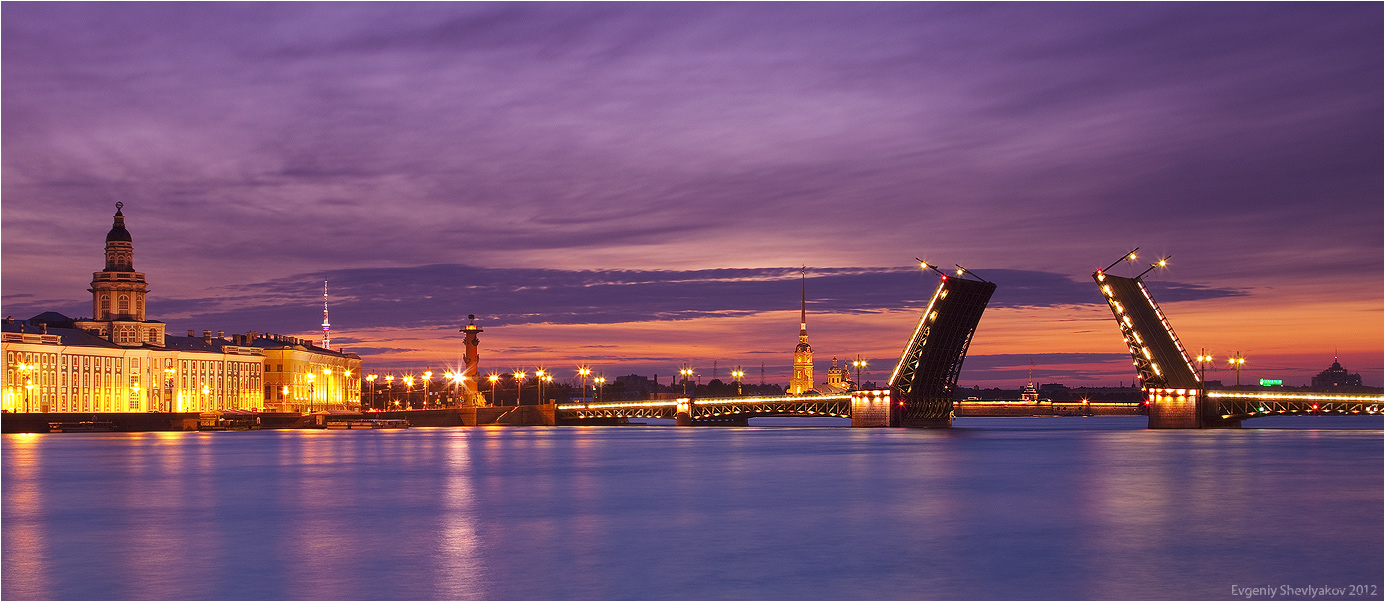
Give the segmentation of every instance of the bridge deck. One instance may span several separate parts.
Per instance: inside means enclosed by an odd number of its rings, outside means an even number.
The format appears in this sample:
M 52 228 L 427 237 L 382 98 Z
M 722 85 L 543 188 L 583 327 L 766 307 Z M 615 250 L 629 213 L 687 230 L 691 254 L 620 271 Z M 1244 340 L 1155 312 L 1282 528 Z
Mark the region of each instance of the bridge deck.
M 713 422 L 775 416 L 822 416 L 851 417 L 850 396 L 842 395 L 723 398 L 681 398 L 677 400 L 659 400 L 582 404 L 560 404 L 557 408 L 558 420 L 575 421 L 617 418 L 660 418 L 675 419 L 680 412 L 686 413 L 695 422 Z

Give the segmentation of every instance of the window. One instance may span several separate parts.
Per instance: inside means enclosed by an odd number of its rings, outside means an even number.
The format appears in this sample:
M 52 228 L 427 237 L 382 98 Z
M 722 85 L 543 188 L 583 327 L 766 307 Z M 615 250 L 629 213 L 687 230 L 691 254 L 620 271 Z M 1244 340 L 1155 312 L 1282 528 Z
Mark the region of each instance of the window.
M 118 308 L 120 314 L 129 314 L 129 295 L 120 295 L 118 298 Z

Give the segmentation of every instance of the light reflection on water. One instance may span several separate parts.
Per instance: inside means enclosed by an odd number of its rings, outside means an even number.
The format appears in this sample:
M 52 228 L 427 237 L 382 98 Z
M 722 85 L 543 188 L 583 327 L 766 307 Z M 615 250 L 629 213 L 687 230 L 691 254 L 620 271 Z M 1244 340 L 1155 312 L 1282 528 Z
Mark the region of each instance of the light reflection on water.
M 1231 585 L 1380 583 L 1382 563 L 1382 435 L 1380 418 L 1297 423 L 1366 429 L 1252 429 L 1220 431 L 1146 431 L 1141 418 L 959 419 L 958 428 L 940 431 L 819 427 L 682 428 L 664 427 L 453 428 L 367 431 L 279 431 L 208 433 L 4 435 L 3 444 L 3 599 L 660 599 L 1229 598 Z

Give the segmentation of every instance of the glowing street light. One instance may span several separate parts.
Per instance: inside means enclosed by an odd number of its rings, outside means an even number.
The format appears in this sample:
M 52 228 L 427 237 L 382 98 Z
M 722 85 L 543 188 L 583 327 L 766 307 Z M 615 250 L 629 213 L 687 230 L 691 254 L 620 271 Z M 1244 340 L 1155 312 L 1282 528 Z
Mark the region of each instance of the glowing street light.
M 731 371 L 731 375 L 736 383 L 738 396 L 742 396 L 742 379 L 744 376 L 744 371 L 739 365 Z
M 596 396 L 596 401 L 600 402 L 601 399 L 602 387 L 606 381 L 605 376 L 599 376 L 593 379 L 596 386 L 597 391 Z
M 492 406 L 497 405 L 496 394 L 496 385 L 500 377 L 498 374 L 492 373 L 487 378 L 491 385 L 492 394 L 490 402 Z
M 166 389 L 165 390 L 167 411 L 171 413 L 175 411 L 173 404 L 174 397 L 173 392 L 173 388 L 176 370 L 171 367 L 164 368 Z
M 861 372 L 867 365 L 867 361 L 861 358 L 860 354 L 858 354 L 856 359 L 852 361 L 852 366 L 856 368 L 857 374 L 856 386 L 859 391 L 862 387 L 861 382 L 862 384 Z
M 523 379 L 526 377 L 526 373 L 522 371 L 515 371 L 514 376 L 517 382 L 517 407 L 521 405 L 521 392 Z
M 546 373 L 542 368 L 538 368 L 535 372 L 537 389 L 537 404 L 543 404 L 543 391 Z
M 577 370 L 577 374 L 581 377 L 582 397 L 585 398 L 587 393 L 586 388 L 588 376 L 591 374 L 591 369 L 581 365 Z
M 376 373 L 372 373 L 366 375 L 366 383 L 370 383 L 370 408 L 376 408 L 376 377 L 378 377 Z
M 403 403 L 404 407 L 407 408 L 411 405 L 412 390 L 412 386 L 415 378 L 411 375 L 407 375 L 402 378 L 406 386 L 406 394 Z
M 315 375 L 310 372 L 305 375 L 305 377 L 308 383 L 309 394 L 308 399 L 307 411 L 312 414 L 312 406 L 314 399 L 314 387 Z M 203 387 L 204 395 L 206 392 L 206 386 Z
M 694 372 L 686 363 L 679 371 L 682 376 L 684 394 L 685 398 L 688 394 L 688 383 L 690 378 Z
M 1200 376 L 1200 382 L 1206 390 L 1206 363 L 1211 363 L 1215 359 L 1212 355 L 1207 353 L 1205 349 L 1201 349 L 1201 353 L 1195 358 L 1199 364 Z
M 432 371 L 425 371 L 422 378 L 423 384 L 423 408 L 428 408 L 428 388 L 431 381 Z
M 1240 371 L 1245 363 L 1245 358 L 1241 356 L 1240 352 L 1238 350 L 1236 357 L 1227 359 L 1229 363 L 1236 372 L 1236 383 L 1237 387 L 1240 387 Z

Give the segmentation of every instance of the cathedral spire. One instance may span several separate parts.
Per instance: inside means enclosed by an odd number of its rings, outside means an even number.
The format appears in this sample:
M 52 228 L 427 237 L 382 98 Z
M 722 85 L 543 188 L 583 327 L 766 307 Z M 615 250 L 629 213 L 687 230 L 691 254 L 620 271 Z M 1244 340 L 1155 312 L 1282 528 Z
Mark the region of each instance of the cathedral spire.
M 806 266 L 801 268 L 801 325 L 800 342 L 806 344 L 808 340 L 806 321 Z

